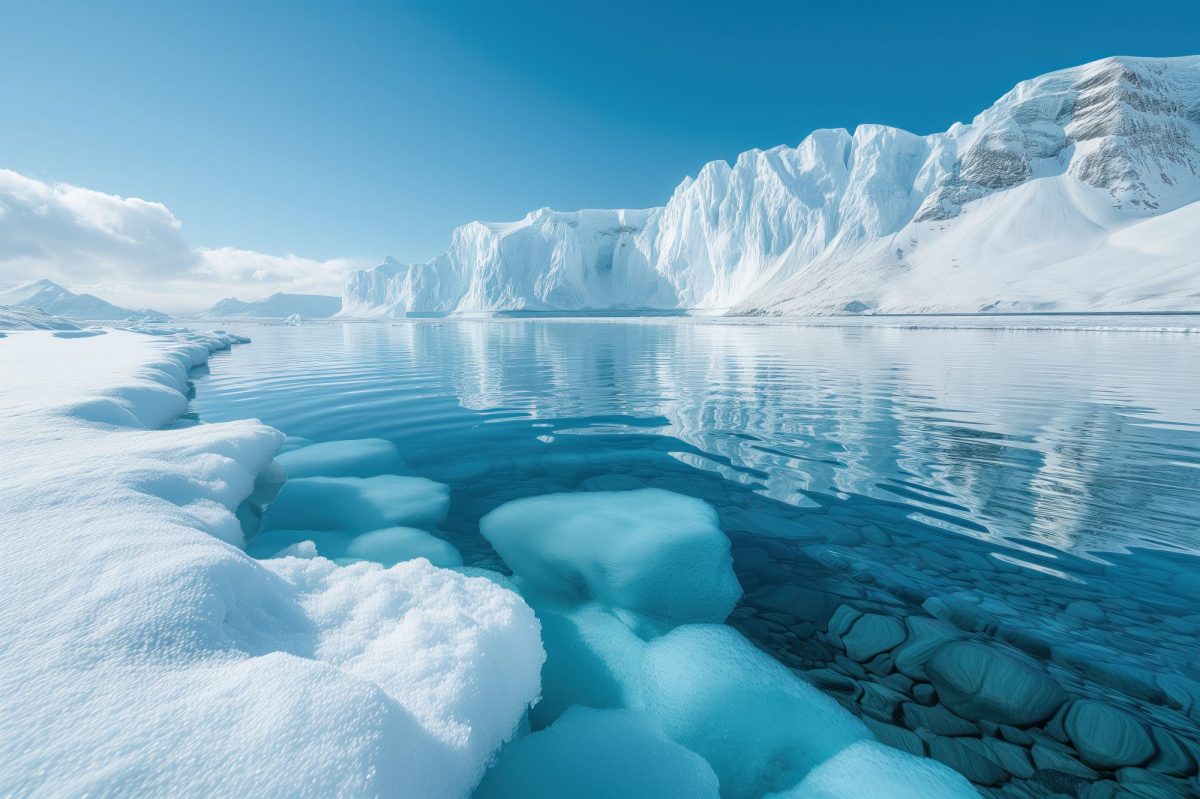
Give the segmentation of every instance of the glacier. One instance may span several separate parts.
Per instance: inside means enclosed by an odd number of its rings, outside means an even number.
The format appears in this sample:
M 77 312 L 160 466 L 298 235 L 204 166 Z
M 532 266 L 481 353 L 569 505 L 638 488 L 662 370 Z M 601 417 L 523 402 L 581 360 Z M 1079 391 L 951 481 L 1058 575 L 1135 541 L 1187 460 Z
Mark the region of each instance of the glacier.
M 404 264 L 389 258 L 382 265 L 347 275 L 340 317 L 391 318 L 409 315 L 602 310 L 681 311 L 715 314 L 781 314 L 1174 311 L 1200 309 L 1200 56 L 1169 58 L 1113 57 L 1023 81 L 968 124 L 957 123 L 943 133 L 920 135 L 881 125 L 815 131 L 797 145 L 743 152 L 733 164 L 716 160 L 682 182 L 663 206 L 640 210 L 533 211 L 520 221 L 504 224 L 472 222 L 454 230 L 448 251 L 426 263 Z

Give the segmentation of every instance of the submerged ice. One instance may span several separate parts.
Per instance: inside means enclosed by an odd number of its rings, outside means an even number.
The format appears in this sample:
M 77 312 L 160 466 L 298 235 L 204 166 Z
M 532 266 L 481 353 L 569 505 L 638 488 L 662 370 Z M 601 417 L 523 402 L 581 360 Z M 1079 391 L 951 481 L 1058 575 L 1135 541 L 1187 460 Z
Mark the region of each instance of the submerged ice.
M 894 776 L 903 783 L 906 762 L 912 762 L 914 785 L 925 781 L 929 796 L 964 797 L 976 795 L 964 778 L 944 767 L 876 744 L 869 729 L 839 705 L 754 646 L 731 627 L 721 624 L 741 595 L 729 554 L 729 544 L 711 507 L 702 501 L 658 489 L 547 495 L 509 502 L 482 519 L 480 529 L 514 573 L 516 585 L 540 617 L 547 658 L 543 669 L 542 698 L 531 713 L 534 735 L 504 749 L 480 789 L 487 796 L 615 795 L 579 792 L 579 779 L 601 765 L 622 771 L 623 784 L 653 786 L 648 796 L 708 795 L 710 769 L 723 797 L 760 797 L 773 793 L 855 799 L 866 795 L 851 773 L 861 765 L 871 765 L 873 785 L 885 784 Z M 666 741 L 704 759 L 702 770 Z M 619 784 L 602 774 L 595 785 Z M 823 769 L 810 785 L 802 782 Z
M 529 733 L 499 750 L 477 791 L 480 797 L 645 796 L 752 798 L 775 794 L 861 798 L 863 788 L 903 779 L 909 760 L 915 785 L 925 780 L 929 796 L 973 796 L 970 784 L 948 769 L 877 744 L 867 726 L 723 623 L 741 596 L 727 539 L 712 507 L 703 501 L 656 488 L 539 495 L 505 503 L 480 520 L 480 530 L 513 575 L 491 574 L 496 583 L 517 589 L 538 614 L 545 653 L 539 699 L 529 712 Z M 246 550 L 255 556 L 280 558 L 287 569 L 316 569 L 310 563 L 374 561 L 387 566 L 423 558 L 442 566 L 460 566 L 461 556 L 436 530 L 446 513 L 444 486 L 420 478 L 373 474 L 378 469 L 406 469 L 388 442 L 302 442 L 278 459 L 281 467 L 303 475 L 289 481 L 263 515 L 263 530 L 250 538 Z M 361 532 L 379 519 L 422 516 L 427 529 L 397 526 Z M 278 519 L 310 519 L 311 530 L 279 529 Z M 859 769 L 872 772 L 865 784 L 849 773 Z
M 232 337 L 120 332 L 66 340 L 41 332 L 18 332 L 0 343 L 0 365 L 9 373 L 36 375 L 0 397 L 6 456 L 0 466 L 0 511 L 12 547 L 0 570 L 11 597 L 1 607 L 0 692 L 23 725 L 0 725 L 0 789 L 3 793 L 414 796 L 547 797 L 588 796 L 860 797 L 904 785 L 922 785 L 923 796 L 972 796 L 970 785 L 945 767 L 878 745 L 864 724 L 723 623 L 741 596 L 727 539 L 707 503 L 657 488 L 541 495 L 503 504 L 482 520 L 481 528 L 513 575 L 468 568 L 441 529 L 451 502 L 446 485 L 411 474 L 393 445 L 378 439 L 320 443 L 292 440 L 257 422 L 167 425 L 186 408 L 187 371 Z M 62 367 L 51 372 L 33 367 L 48 360 Z

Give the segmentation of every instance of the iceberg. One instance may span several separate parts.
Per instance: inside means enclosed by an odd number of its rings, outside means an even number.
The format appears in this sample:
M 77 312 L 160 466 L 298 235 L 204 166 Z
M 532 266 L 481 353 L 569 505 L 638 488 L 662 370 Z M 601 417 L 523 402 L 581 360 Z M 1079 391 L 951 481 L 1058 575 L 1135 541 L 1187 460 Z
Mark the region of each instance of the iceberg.
M 17 331 L 0 340 L 0 373 L 8 377 L 0 397 L 0 524 L 7 538 L 0 576 L 6 594 L 0 610 L 0 690 L 8 723 L 0 724 L 0 795 L 239 795 L 273 797 L 378 796 L 462 797 L 470 793 L 503 743 L 515 735 L 539 693 L 539 671 L 544 657 L 536 617 L 520 597 L 492 581 L 436 567 L 423 557 L 386 568 L 370 562 L 340 566 L 300 546 L 284 557 L 259 562 L 242 552 L 243 532 L 233 510 L 255 491 L 255 483 L 283 442 L 282 434 L 256 421 L 171 425 L 187 409 L 188 369 L 243 338 L 148 329 L 60 339 L 48 331 Z

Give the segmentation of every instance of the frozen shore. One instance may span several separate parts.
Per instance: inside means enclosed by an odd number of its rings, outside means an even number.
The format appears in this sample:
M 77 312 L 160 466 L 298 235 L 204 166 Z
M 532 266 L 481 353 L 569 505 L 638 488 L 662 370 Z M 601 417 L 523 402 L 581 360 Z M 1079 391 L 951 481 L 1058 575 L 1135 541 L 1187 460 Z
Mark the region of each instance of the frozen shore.
M 173 424 L 187 408 L 188 369 L 242 339 L 224 334 L 129 332 L 19 331 L 0 339 L 0 526 L 8 539 L 0 574 L 6 596 L 0 607 L 0 794 L 299 796 L 358 795 L 461 796 L 470 792 L 499 745 L 513 734 L 538 694 L 542 651 L 536 617 L 518 596 L 493 584 L 414 560 L 388 569 L 367 562 L 341 568 L 322 558 L 256 561 L 242 552 L 242 530 L 234 513 L 284 439 L 281 433 L 255 421 L 214 424 Z

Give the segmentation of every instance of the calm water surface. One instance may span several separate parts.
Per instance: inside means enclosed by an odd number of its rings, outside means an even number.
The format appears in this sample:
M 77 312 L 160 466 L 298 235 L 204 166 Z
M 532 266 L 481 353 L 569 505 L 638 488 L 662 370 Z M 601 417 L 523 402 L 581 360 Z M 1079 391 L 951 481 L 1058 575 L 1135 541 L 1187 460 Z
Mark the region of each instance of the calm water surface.
M 477 532 L 480 516 L 514 498 L 554 492 L 652 485 L 704 499 L 718 509 L 746 596 L 730 621 L 760 646 L 801 673 L 829 667 L 860 678 L 823 626 L 841 601 L 897 616 L 934 615 L 979 638 L 993 639 L 1039 661 L 1073 694 L 1096 696 L 1189 737 L 1196 735 L 1188 694 L 1200 676 L 1200 334 L 1122 330 L 909 329 L 873 325 L 735 324 L 694 320 L 498 320 L 231 327 L 254 338 L 198 377 L 193 409 L 205 422 L 256 417 L 292 435 L 320 441 L 377 436 L 394 441 L 415 472 L 452 486 L 451 516 L 444 526 L 470 565 L 506 570 Z M 1196 327 L 1197 318 L 1155 321 L 1155 327 Z M 857 688 L 840 699 L 863 713 Z

